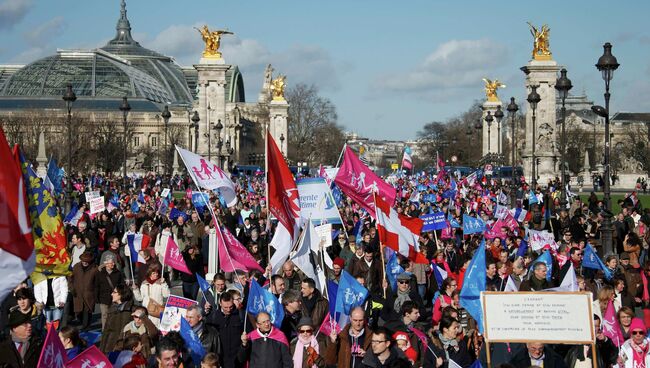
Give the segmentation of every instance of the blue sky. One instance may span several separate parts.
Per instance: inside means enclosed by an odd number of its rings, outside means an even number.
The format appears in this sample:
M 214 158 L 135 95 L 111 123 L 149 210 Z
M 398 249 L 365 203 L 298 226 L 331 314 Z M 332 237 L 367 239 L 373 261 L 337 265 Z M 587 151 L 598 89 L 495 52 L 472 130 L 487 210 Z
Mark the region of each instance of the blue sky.
M 212 28 L 226 27 L 237 34 L 224 40 L 222 48 L 226 62 L 239 65 L 244 75 L 247 101 L 256 101 L 265 64 L 272 63 L 276 71 L 287 75 L 288 83 L 313 83 L 336 105 L 340 124 L 364 136 L 387 139 L 412 139 L 426 122 L 445 120 L 467 109 L 475 100 L 484 98 L 482 77 L 497 78 L 508 86 L 498 92 L 503 102 L 513 95 L 519 100 L 525 99 L 524 74 L 518 69 L 529 61 L 532 42 L 526 20 L 538 26 L 547 23 L 551 29 L 550 47 L 555 60 L 568 69 L 576 95 L 584 91 L 598 104 L 603 104 L 604 83 L 594 65 L 602 52 L 602 43 L 609 41 L 614 45 L 613 52 L 621 65 L 612 82 L 612 111 L 650 112 L 650 33 L 646 25 L 650 1 L 548 1 L 540 2 L 504 1 L 385 1 L 381 0 L 277 1 L 245 0 L 234 1 L 206 0 L 201 1 L 131 0 L 126 3 L 134 37 L 144 46 L 174 57 L 182 66 L 197 63 L 203 46 L 198 34 L 192 27 L 207 24 Z M 114 36 L 119 10 L 119 0 L 70 1 L 0 0 L 0 64 L 27 63 L 55 52 L 57 48 L 98 48 Z

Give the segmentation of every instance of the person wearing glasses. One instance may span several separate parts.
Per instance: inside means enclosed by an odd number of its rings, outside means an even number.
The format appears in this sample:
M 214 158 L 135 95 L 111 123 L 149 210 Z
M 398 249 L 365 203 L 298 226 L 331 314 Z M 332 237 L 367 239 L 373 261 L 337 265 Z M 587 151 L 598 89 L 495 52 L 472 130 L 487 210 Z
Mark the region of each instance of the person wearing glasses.
M 436 298 L 433 309 L 433 313 L 432 322 L 433 326 L 437 326 L 442 317 L 442 310 L 446 307 L 452 305 L 452 294 L 457 288 L 457 281 L 452 278 L 448 278 L 443 281 L 440 296 Z
M 631 338 L 621 345 L 617 361 L 620 366 L 625 368 L 646 367 L 650 367 L 650 339 L 646 338 L 647 329 L 643 321 L 639 318 L 633 318 L 630 329 L 631 333 Z
M 371 349 L 365 356 L 362 362 L 366 367 L 377 368 L 385 367 L 398 368 L 410 368 L 412 365 L 401 350 L 393 343 L 390 332 L 387 329 L 380 327 L 371 335 Z
M 382 311 L 382 315 L 386 315 L 389 311 L 394 312 L 388 314 L 393 314 L 400 311 L 404 303 L 408 301 L 412 301 L 418 309 L 423 307 L 423 303 L 417 291 L 411 288 L 411 274 L 407 272 L 402 272 L 397 278 L 397 288 L 395 294 L 390 287 L 386 288 L 387 297 L 385 305 L 393 308 L 386 308 Z M 385 316 L 384 319 L 390 318 L 389 316 Z M 397 318 L 397 315 L 392 316 Z
M 269 314 L 265 312 L 260 312 L 256 317 L 256 322 L 257 328 L 251 332 L 247 334 L 244 331 L 241 336 L 241 346 L 238 355 L 238 362 L 248 362 L 248 368 L 293 368 L 294 364 L 290 352 L 287 340 L 283 333 L 272 325 Z
M 290 344 L 290 350 L 292 355 L 294 368 L 323 368 L 326 366 L 325 361 L 319 354 L 326 351 L 322 342 L 322 339 L 317 339 L 314 335 L 314 325 L 310 317 L 302 317 L 298 325 L 298 335 Z
M 516 368 L 527 368 L 533 366 L 548 368 L 563 368 L 567 367 L 561 356 L 552 349 L 550 345 L 545 345 L 544 343 L 536 342 L 531 342 L 526 344 L 526 348 L 520 351 L 511 359 L 510 364 Z

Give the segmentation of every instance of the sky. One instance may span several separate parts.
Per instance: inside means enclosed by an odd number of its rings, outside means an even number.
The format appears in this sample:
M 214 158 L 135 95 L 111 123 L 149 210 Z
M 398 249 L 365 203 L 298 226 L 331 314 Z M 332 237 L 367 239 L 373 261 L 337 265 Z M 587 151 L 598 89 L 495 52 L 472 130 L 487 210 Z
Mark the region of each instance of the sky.
M 607 2 L 598 0 L 584 1 L 459 1 L 413 0 L 405 1 L 363 0 L 277 0 L 273 1 L 251 0 L 225 1 L 219 0 L 129 0 L 127 10 L 133 36 L 143 46 L 173 57 L 182 67 L 198 63 L 204 45 L 194 27 L 206 24 L 211 28 L 226 28 L 236 34 L 222 38 L 222 51 L 226 63 L 238 65 L 243 74 L 247 101 L 256 102 L 263 79 L 263 70 L 270 62 L 277 73 L 286 74 L 289 87 L 298 83 L 314 84 L 336 106 L 339 124 L 347 130 L 372 139 L 414 139 L 424 124 L 434 121 L 445 121 L 467 110 L 475 100 L 485 100 L 483 77 L 501 80 L 507 87 L 498 91 L 502 102 L 514 95 L 523 110 L 525 96 L 524 75 L 520 70 L 531 58 L 532 40 L 527 21 L 538 27 L 547 23 L 550 28 L 550 47 L 554 60 L 566 68 L 574 86 L 572 94 L 585 94 L 597 104 L 603 104 L 604 83 L 595 67 L 605 42 L 611 42 L 620 66 L 611 84 L 611 111 L 650 112 L 650 32 L 646 24 L 650 1 Z M 115 35 L 115 27 L 119 14 L 119 0 L 0 0 L 0 64 L 25 64 L 55 53 L 56 49 L 94 48 L 102 46 Z

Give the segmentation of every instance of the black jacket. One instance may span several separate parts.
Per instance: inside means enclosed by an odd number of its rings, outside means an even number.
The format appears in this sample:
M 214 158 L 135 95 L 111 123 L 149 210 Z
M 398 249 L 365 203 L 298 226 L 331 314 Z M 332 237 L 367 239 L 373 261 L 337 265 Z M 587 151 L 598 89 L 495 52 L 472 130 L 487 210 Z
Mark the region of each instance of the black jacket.
M 204 320 L 209 325 L 215 328 L 219 335 L 219 354 L 221 365 L 226 368 L 235 368 L 236 357 L 241 345 L 241 335 L 244 330 L 244 320 L 239 311 L 234 310 L 231 315 L 226 316 L 218 307 L 213 307 Z
M 370 368 L 411 368 L 412 366 L 402 351 L 394 346 L 390 346 L 390 355 L 386 361 L 382 364 L 374 353 L 370 349 L 366 354 L 362 361 L 364 366 Z
M 15 368 L 36 368 L 39 360 L 43 342 L 40 338 L 32 335 L 28 347 L 22 360 L 13 342 L 9 336 L 0 343 L 0 367 Z
M 607 338 L 603 341 L 597 340 L 596 344 L 597 354 L 597 364 L 598 368 L 606 368 L 616 364 L 618 353 L 618 349 L 610 339 Z M 584 361 L 584 350 L 582 345 L 576 345 L 569 350 L 565 358 L 566 367 L 573 368 L 575 365 L 577 360 Z M 593 355 L 590 346 L 588 353 L 590 359 Z
M 544 357 L 543 364 L 544 368 L 565 368 L 567 367 L 561 356 L 554 351 L 547 345 L 544 348 Z M 527 368 L 531 366 L 531 361 L 527 348 L 518 353 L 511 359 L 510 364 L 516 368 Z
M 182 252 L 183 258 L 191 274 L 187 274 L 183 272 L 180 273 L 181 279 L 184 282 L 193 283 L 197 282 L 196 273 L 197 273 L 203 277 L 205 276 L 203 270 L 203 259 L 201 253 L 197 252 L 194 258 L 191 257 L 188 252 L 189 248 Z
M 102 266 L 101 272 L 100 270 L 95 277 L 95 289 L 97 297 L 96 298 L 97 302 L 101 304 L 110 305 L 112 304 L 112 298 L 111 294 L 114 288 L 120 285 L 124 284 L 124 277 L 122 273 L 116 269 L 113 270 L 110 275 L 106 271 Z
M 220 341 L 219 334 L 215 328 L 211 326 L 206 324 L 203 321 L 203 326 L 199 334 L 199 338 L 204 349 L 205 349 L 206 353 L 211 352 L 219 354 L 220 346 Z

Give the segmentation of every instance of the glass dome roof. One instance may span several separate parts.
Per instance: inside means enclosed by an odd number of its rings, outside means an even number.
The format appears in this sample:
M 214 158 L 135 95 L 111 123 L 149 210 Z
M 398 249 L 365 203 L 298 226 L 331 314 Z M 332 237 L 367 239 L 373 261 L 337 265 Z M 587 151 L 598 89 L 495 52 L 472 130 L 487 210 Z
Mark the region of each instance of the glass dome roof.
M 117 35 L 102 48 L 88 51 L 58 50 L 56 55 L 46 57 L 29 64 L 12 75 L 0 91 L 0 95 L 11 96 L 62 96 L 67 84 L 71 83 L 77 96 L 100 97 L 139 97 L 160 103 L 183 104 L 191 104 L 193 99 L 182 70 L 171 58 L 145 48 L 132 38 L 130 24 L 126 15 L 126 3 L 122 0 L 120 15 L 116 29 Z

